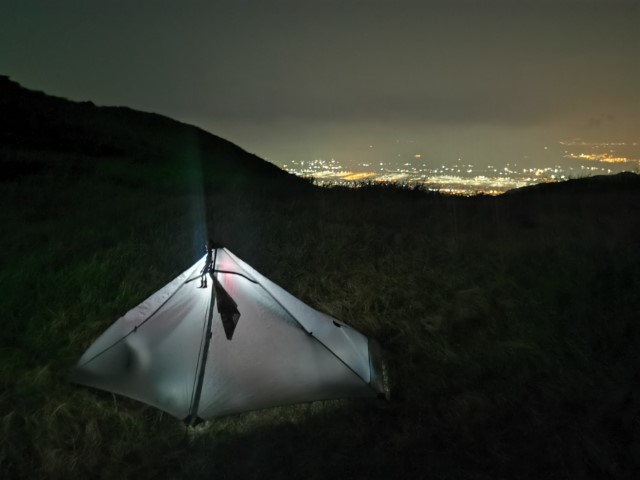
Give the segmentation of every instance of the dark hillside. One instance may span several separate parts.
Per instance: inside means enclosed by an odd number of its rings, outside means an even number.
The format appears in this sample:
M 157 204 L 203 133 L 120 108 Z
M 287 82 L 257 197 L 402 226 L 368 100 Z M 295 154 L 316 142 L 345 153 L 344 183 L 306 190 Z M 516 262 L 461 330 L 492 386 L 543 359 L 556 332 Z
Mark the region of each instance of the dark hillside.
M 240 170 L 209 151 L 237 148 L 199 131 L 154 115 L 99 107 L 25 93 L 34 102 L 51 102 L 51 109 L 68 113 L 63 131 L 43 120 L 42 113 L 2 131 L 2 160 L 38 162 L 39 168 L 19 170 L 0 184 L 0 478 L 625 479 L 640 478 L 640 176 L 628 174 L 535 187 L 497 197 L 450 197 L 388 186 L 370 186 L 361 190 L 304 188 L 280 196 L 256 188 L 212 188 L 222 184 L 205 178 L 209 186 L 203 196 L 189 182 L 177 158 L 200 159 L 248 181 L 231 182 L 236 187 L 245 187 L 264 178 L 257 169 Z M 66 373 L 88 346 L 116 319 L 201 257 L 206 231 L 272 280 L 311 305 L 346 322 L 382 343 L 391 374 L 392 402 L 383 406 L 359 401 L 316 402 L 226 417 L 186 430 L 180 422 L 140 402 L 67 383 Z M 48 133 L 41 140 L 28 141 L 34 124 Z
M 543 183 L 517 189 L 506 192 L 507 195 L 521 195 L 534 193 L 555 194 L 562 193 L 587 195 L 600 192 L 605 193 L 609 192 L 626 190 L 633 191 L 638 189 L 640 185 L 640 175 L 629 172 L 623 172 L 613 175 L 601 175 L 576 179 L 572 179 L 557 183 Z
M 271 164 L 227 141 L 197 128 L 156 114 L 140 112 L 123 107 L 98 107 L 90 102 L 75 102 L 26 89 L 4 76 L 0 76 L 0 158 L 3 179 L 27 174 L 45 169 L 70 169 L 76 171 L 107 173 L 116 181 L 144 183 L 145 179 L 150 179 L 159 187 L 191 188 L 195 176 L 208 187 L 257 188 L 267 187 L 294 188 L 305 183 Z

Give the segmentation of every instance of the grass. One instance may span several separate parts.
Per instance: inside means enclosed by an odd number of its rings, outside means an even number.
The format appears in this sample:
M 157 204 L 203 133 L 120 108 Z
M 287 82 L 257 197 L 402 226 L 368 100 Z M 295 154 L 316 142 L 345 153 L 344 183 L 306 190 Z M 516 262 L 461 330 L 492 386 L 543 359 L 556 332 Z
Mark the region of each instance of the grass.
M 190 430 L 164 413 L 131 400 L 67 383 L 65 375 L 84 350 L 113 320 L 171 279 L 201 255 L 196 197 L 183 188 L 144 184 L 144 174 L 100 166 L 82 173 L 45 169 L 1 184 L 0 289 L 0 470 L 3 478 L 159 478 L 445 478 L 449 479 L 578 478 L 636 478 L 640 472 L 640 331 L 640 205 L 638 188 L 592 192 L 554 190 L 493 197 L 457 198 L 392 188 L 310 189 L 292 196 L 258 191 L 208 190 L 204 206 L 207 228 L 236 254 L 307 303 L 338 318 L 381 342 L 391 371 L 392 399 L 389 405 L 345 400 L 289 406 L 219 419 Z

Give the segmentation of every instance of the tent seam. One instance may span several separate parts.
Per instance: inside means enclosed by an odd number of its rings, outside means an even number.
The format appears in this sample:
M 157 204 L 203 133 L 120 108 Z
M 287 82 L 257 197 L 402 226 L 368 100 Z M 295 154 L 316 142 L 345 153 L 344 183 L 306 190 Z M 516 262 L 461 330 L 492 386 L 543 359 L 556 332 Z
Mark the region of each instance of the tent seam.
M 370 381 L 366 380 L 359 374 L 346 362 L 317 337 L 310 331 L 300 322 L 296 318 L 273 294 L 258 281 L 255 282 L 295 321 L 309 336 L 310 336 L 334 356 L 358 377 L 362 382 L 373 390 L 377 394 L 378 392 L 370 385 Z M 231 253 L 225 248 L 222 249 L 225 251 L 239 268 L 242 268 L 233 257 Z M 369 377 L 371 377 L 371 373 L 369 373 Z
M 134 333 L 142 326 L 150 320 L 166 303 L 174 297 L 177 293 L 187 282 L 186 280 L 180 284 L 170 296 L 163 302 L 144 320 L 139 324 L 134 326 L 132 330 L 127 333 L 119 339 L 86 361 L 76 367 L 77 368 L 83 367 L 97 358 L 109 350 L 114 347 L 133 333 Z M 195 271 L 195 265 L 194 268 Z

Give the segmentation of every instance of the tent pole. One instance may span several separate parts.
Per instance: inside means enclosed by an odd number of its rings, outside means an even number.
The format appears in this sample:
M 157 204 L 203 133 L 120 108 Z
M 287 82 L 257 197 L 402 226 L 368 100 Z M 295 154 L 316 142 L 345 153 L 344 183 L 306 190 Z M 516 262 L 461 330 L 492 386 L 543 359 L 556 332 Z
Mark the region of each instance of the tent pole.
M 207 319 L 207 323 L 205 331 L 205 341 L 202 356 L 193 403 L 186 421 L 190 426 L 194 426 L 202 420 L 197 416 L 201 394 L 204 378 L 205 369 L 207 360 L 210 343 L 212 336 L 212 323 L 215 301 L 216 303 L 215 290 L 213 283 L 213 278 L 217 257 L 217 247 L 214 252 L 214 259 L 210 271 L 206 272 L 212 277 L 211 296 L 210 304 Z

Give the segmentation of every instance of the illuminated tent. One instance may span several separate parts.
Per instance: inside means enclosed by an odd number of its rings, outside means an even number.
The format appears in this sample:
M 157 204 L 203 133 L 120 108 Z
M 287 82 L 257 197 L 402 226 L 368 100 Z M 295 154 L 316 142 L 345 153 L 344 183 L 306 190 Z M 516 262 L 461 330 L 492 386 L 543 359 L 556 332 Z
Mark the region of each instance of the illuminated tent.
M 329 316 L 311 308 L 262 275 L 224 248 L 216 248 L 208 287 L 200 288 L 200 273 L 205 264 L 205 257 L 115 322 L 84 353 L 71 375 L 71 381 L 127 396 L 154 406 L 190 424 L 229 414 L 280 405 L 317 400 L 361 396 L 376 396 L 384 393 L 377 345 L 357 331 Z

